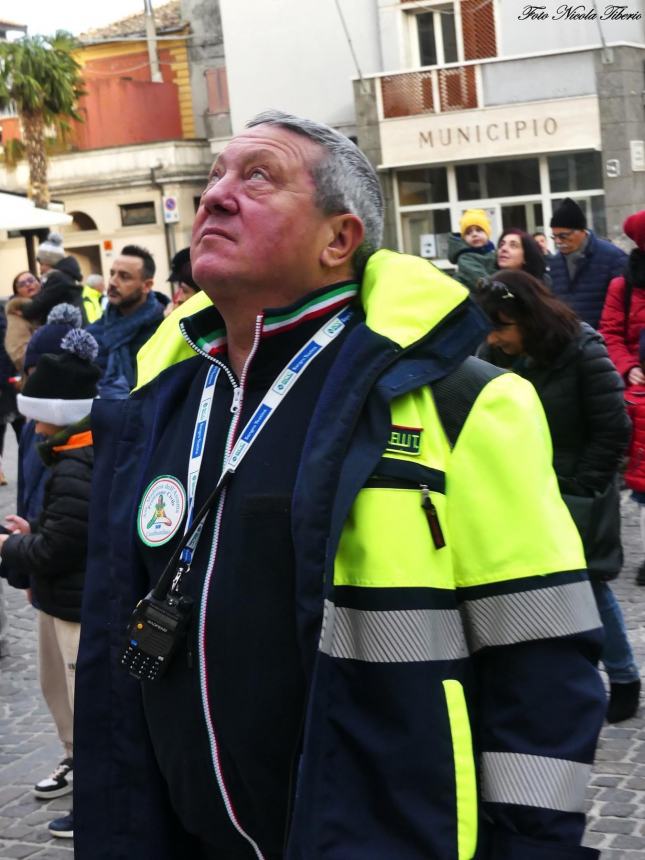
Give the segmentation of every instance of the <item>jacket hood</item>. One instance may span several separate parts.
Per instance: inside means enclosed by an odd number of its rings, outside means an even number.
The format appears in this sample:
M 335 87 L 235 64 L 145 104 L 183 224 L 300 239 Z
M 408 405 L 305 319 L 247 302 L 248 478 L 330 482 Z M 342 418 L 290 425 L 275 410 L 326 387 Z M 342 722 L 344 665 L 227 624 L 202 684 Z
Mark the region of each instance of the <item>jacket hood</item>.
M 456 264 L 460 254 L 469 249 L 469 247 L 462 237 L 457 234 L 450 234 L 448 240 L 448 258 L 451 263 Z
M 73 256 L 66 256 L 53 266 L 53 269 L 61 272 L 78 282 L 82 281 L 82 273 L 78 261 Z
M 375 332 L 388 338 L 402 348 L 408 348 L 422 339 L 448 315 L 468 298 L 468 290 L 424 259 L 381 249 L 373 254 L 367 262 L 360 292 L 360 298 L 366 317 L 366 325 Z M 192 357 L 196 354 L 184 339 L 178 325 L 182 318 L 192 315 L 213 304 L 203 291 L 192 297 L 166 319 L 138 354 L 137 389 L 152 381 L 167 367 Z

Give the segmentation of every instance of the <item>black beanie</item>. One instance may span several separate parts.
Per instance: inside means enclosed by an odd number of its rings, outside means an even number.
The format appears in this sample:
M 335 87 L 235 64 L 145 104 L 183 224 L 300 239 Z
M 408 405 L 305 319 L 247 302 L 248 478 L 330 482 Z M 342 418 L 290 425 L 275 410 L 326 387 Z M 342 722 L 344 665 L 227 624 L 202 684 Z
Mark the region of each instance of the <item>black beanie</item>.
M 170 282 L 182 282 L 189 286 L 195 290 L 200 290 L 200 287 L 193 281 L 190 256 L 190 248 L 186 247 L 176 253 L 171 262 L 169 276 L 167 280 Z
M 586 218 L 584 212 L 572 199 L 567 197 L 554 212 L 550 222 L 550 228 L 554 227 L 578 230 L 585 230 L 587 226 Z
M 99 352 L 96 340 L 87 332 L 81 329 L 71 329 L 62 340 L 60 346 L 63 351 L 59 354 L 46 353 L 39 358 L 35 368 L 26 380 L 22 393 L 18 395 L 18 409 L 26 417 L 60 426 L 66 426 L 80 420 L 90 412 L 93 400 L 97 394 L 97 384 L 101 375 L 100 369 L 93 361 Z

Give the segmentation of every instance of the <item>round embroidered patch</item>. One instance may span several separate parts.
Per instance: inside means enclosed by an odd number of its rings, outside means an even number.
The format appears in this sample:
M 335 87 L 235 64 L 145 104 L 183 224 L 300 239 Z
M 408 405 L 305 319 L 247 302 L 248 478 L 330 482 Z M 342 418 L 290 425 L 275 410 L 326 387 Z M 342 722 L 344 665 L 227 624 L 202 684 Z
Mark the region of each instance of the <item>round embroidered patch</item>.
M 156 478 L 150 483 L 144 493 L 138 510 L 137 527 L 139 536 L 143 543 L 151 547 L 162 546 L 172 539 L 177 532 L 183 520 L 186 508 L 186 493 L 180 481 L 172 475 L 164 475 Z

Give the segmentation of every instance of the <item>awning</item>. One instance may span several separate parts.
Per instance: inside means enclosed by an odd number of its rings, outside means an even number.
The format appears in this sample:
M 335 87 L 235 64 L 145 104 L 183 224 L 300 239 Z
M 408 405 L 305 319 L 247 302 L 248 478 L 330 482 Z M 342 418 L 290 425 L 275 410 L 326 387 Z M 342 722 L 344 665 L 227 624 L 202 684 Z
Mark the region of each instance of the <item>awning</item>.
M 71 224 L 73 220 L 71 216 L 61 212 L 36 207 L 31 200 L 15 195 L 0 192 L 0 230 L 15 230 L 38 229 Z

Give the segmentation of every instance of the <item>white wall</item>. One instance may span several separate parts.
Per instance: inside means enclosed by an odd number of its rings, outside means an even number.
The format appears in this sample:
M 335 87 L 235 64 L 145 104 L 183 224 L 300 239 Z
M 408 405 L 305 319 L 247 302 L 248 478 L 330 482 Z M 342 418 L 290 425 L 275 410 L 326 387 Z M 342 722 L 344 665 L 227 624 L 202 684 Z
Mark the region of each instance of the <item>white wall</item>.
M 606 42 L 633 42 L 639 44 L 645 43 L 645 5 L 643 0 L 632 0 L 626 3 L 628 12 L 641 14 L 641 20 L 628 21 L 555 19 L 561 7 L 569 6 L 591 10 L 594 5 L 590 2 L 583 4 L 574 2 L 566 3 L 562 0 L 533 0 L 532 5 L 525 0 L 495 0 L 498 40 L 498 56 L 510 56 L 600 45 L 600 27 Z M 384 71 L 399 71 L 413 66 L 410 44 L 410 31 L 406 24 L 410 7 L 402 7 L 400 0 L 378 0 L 379 28 Z M 544 6 L 548 17 L 546 20 L 520 19 L 527 5 Z M 598 0 L 597 4 L 600 16 L 608 4 L 605 0 Z
M 350 133 L 355 121 L 352 82 L 356 70 L 334 0 L 220 0 L 233 131 L 237 134 L 254 114 L 269 108 L 275 108 L 325 122 Z M 362 74 L 381 72 L 381 67 L 376 0 L 339 0 Z
M 500 40 L 499 55 L 504 56 L 597 45 L 601 45 L 600 30 L 606 42 L 628 41 L 642 44 L 645 40 L 645 9 L 641 0 L 623 1 L 627 12 L 641 12 L 641 20 L 635 21 L 589 20 L 555 19 L 558 15 L 558 8 L 567 6 L 584 8 L 588 11 L 593 9 L 593 3 L 566 3 L 561 0 L 535 0 L 533 5 L 544 6 L 549 18 L 545 20 L 519 20 L 526 3 L 522 0 L 497 0 Z M 608 3 L 600 0 L 597 4 L 600 17 Z

